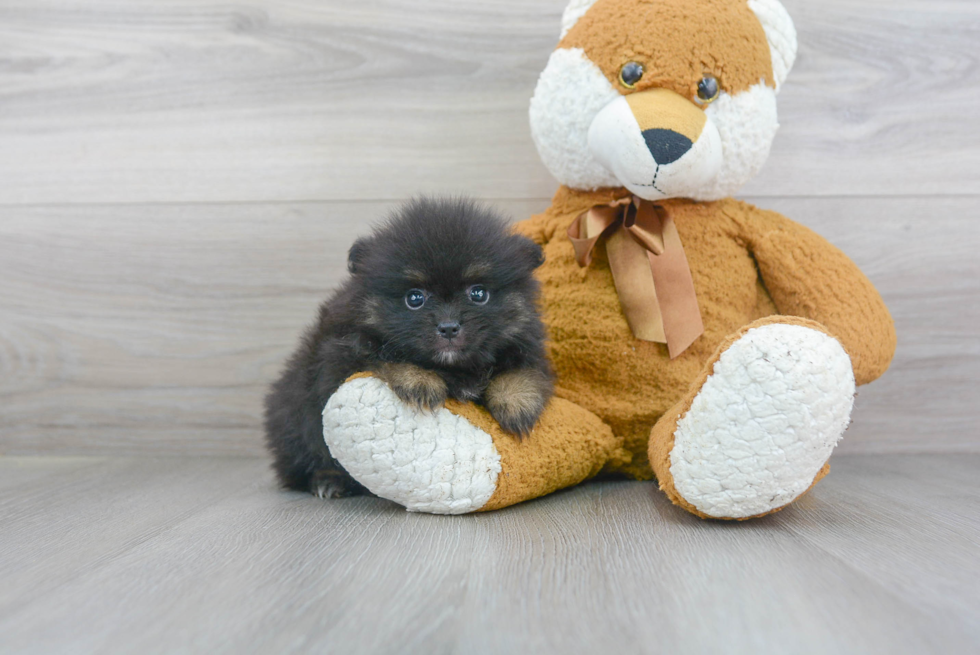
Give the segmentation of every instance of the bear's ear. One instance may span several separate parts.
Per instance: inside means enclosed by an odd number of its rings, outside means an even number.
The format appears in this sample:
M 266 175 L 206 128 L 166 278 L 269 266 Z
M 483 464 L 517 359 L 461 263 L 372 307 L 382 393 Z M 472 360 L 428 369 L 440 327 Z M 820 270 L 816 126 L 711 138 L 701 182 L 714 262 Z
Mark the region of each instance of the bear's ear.
M 794 64 L 798 47 L 797 36 L 794 24 L 790 16 L 779 0 L 748 0 L 748 6 L 755 13 L 765 32 L 771 53 L 772 66 L 777 92 L 782 85 Z
M 562 21 L 562 30 L 560 38 L 564 38 L 566 35 L 578 21 L 598 0 L 571 0 L 563 12 Z
M 350 273 L 355 275 L 361 272 L 359 266 L 362 265 L 369 250 L 369 238 L 358 238 L 351 247 L 348 254 L 348 269 Z

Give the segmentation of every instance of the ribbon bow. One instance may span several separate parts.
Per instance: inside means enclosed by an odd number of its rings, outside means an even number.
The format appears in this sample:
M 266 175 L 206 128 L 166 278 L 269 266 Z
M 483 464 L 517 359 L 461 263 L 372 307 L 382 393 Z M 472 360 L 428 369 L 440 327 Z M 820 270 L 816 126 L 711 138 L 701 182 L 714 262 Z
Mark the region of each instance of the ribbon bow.
M 605 247 L 621 306 L 634 336 L 639 339 L 667 344 L 671 360 L 683 353 L 704 331 L 689 265 L 675 224 L 665 208 L 634 196 L 590 209 L 577 217 L 567 231 L 578 265 L 585 268 L 591 263 L 593 251 L 600 238 L 606 237 Z

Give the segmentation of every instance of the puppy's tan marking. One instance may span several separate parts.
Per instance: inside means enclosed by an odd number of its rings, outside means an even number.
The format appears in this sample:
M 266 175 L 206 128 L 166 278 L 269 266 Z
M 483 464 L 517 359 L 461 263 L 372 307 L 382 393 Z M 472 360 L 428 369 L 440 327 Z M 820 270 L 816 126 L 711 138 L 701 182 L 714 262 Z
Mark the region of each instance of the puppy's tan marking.
M 513 337 L 525 330 L 534 320 L 536 316 L 533 310 L 529 305 L 527 300 L 522 294 L 507 294 L 504 299 L 503 303 L 510 312 L 508 319 L 508 324 L 504 331 L 504 335 L 508 337 Z
M 382 365 L 377 372 L 401 400 L 420 409 L 435 409 L 439 407 L 445 402 L 448 392 L 446 384 L 438 374 L 408 363 L 387 363 Z
M 534 426 L 543 410 L 552 388 L 550 380 L 539 371 L 531 369 L 522 369 L 501 374 L 492 379 L 484 394 L 484 404 L 503 429 L 517 435 L 521 438 L 527 435 Z
M 368 298 L 364 300 L 362 307 L 362 313 L 360 317 L 360 322 L 365 325 L 376 325 L 380 323 L 381 319 L 380 313 L 381 309 L 381 304 L 379 300 L 375 298 Z
M 427 277 L 423 271 L 411 268 L 405 268 L 402 273 L 405 278 L 413 282 L 423 285 L 427 283 Z
M 486 262 L 476 262 L 471 264 L 464 270 L 463 275 L 464 279 L 473 280 L 486 276 L 493 270 L 490 264 Z

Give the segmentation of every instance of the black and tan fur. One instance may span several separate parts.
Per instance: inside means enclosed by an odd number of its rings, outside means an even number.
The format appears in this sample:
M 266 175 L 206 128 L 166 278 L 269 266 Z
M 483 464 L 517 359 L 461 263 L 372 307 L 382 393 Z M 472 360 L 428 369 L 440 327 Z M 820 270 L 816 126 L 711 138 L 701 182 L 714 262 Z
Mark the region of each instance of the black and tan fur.
M 463 199 L 421 199 L 408 203 L 370 237 L 356 241 L 349 253 L 350 278 L 320 306 L 319 315 L 266 398 L 265 435 L 282 486 L 309 491 L 326 498 L 367 493 L 329 454 L 323 438 L 321 413 L 329 397 L 354 373 L 369 370 L 385 381 L 402 400 L 421 409 L 437 408 L 448 398 L 483 403 L 503 429 L 522 437 L 530 432 L 552 393 L 552 373 L 544 349 L 545 333 L 537 311 L 538 286 L 531 273 L 544 261 L 539 247 L 529 239 L 511 234 L 506 222 L 490 210 Z M 422 291 L 426 299 L 421 308 L 410 309 L 405 295 L 414 290 Z M 469 293 L 478 285 L 490 294 L 485 304 L 477 304 Z

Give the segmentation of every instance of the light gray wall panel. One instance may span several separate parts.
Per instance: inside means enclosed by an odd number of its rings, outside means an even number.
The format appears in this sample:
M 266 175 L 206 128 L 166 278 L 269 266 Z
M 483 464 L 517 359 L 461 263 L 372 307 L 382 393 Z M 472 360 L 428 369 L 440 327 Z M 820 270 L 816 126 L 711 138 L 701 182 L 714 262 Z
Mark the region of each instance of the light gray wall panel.
M 95 0 L 81 4 L 62 1 L 7 0 L 0 7 L 0 203 L 344 200 L 403 198 L 420 190 L 463 191 L 490 198 L 548 198 L 555 184 L 537 158 L 527 127 L 527 105 L 538 75 L 556 43 L 563 0 L 460 2 L 453 0 L 273 1 Z M 781 93 L 781 131 L 765 171 L 746 191 L 753 195 L 975 194 L 980 171 L 980 69 L 976 45 L 980 38 L 980 5 L 971 1 L 786 0 L 801 36 L 799 64 Z
M 392 208 L 391 203 L 340 203 L 0 208 L 0 392 L 5 403 L 0 416 L 0 448 L 16 453 L 169 453 L 260 454 L 261 397 L 326 292 L 345 275 L 345 252 L 352 240 Z M 980 449 L 975 391 L 980 375 L 980 259 L 980 233 L 975 228 L 980 199 L 968 198 L 751 199 L 814 228 L 851 255 L 880 289 L 896 320 L 900 339 L 895 364 L 882 380 L 861 389 L 854 421 L 843 451 Z M 527 216 L 547 206 L 544 200 L 496 203 L 513 217 Z

